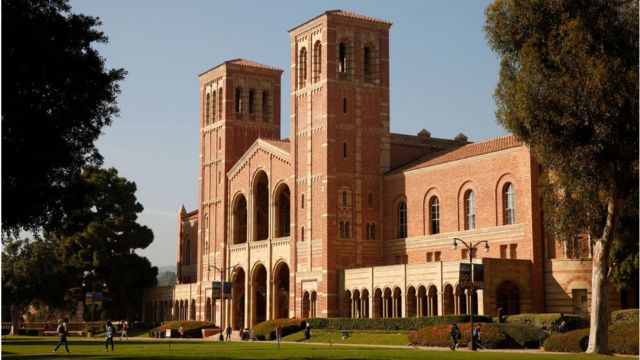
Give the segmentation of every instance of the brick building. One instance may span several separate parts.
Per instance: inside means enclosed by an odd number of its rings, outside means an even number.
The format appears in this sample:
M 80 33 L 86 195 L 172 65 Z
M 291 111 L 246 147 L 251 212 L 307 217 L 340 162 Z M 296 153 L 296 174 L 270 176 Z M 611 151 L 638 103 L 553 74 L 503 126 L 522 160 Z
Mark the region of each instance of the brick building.
M 200 164 L 198 209 L 188 212 L 183 206 L 178 215 L 178 285 L 146 290 L 144 320 L 189 319 L 249 327 L 268 319 L 294 317 L 399 317 L 475 313 L 494 316 L 498 313 L 541 312 L 588 313 L 592 275 L 588 246 L 582 252 L 566 254 L 564 246 L 545 236 L 538 189 L 539 167 L 526 147 L 510 135 L 471 144 L 462 133 L 454 139 L 433 138 L 425 129 L 415 135 L 391 134 L 389 112 L 389 22 L 340 10 L 326 12 L 290 30 L 291 81 L 290 138 L 280 140 L 280 80 L 282 69 L 243 59 L 230 60 L 200 74 Z M 460 264 L 470 261 L 467 247 L 451 248 L 454 237 L 475 244 L 486 240 L 472 255 L 474 262 L 484 264 L 485 289 L 469 295 L 458 283 Z M 221 278 L 231 282 L 223 307 L 213 288 Z M 612 306 L 621 306 L 619 294 L 613 294 Z

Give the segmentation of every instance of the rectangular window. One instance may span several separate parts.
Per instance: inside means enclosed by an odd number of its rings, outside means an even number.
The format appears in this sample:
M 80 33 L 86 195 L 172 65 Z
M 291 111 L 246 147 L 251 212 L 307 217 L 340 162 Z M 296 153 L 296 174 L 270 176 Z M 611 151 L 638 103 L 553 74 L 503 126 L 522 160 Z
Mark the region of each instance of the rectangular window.
M 401 264 L 402 258 L 400 255 L 396 255 L 395 258 L 395 264 Z
M 433 253 L 431 252 L 427 252 L 426 257 L 426 261 L 428 262 L 432 262 L 433 260 Z
M 510 247 L 510 258 L 513 259 L 517 259 L 517 244 L 510 244 L 509 249 Z
M 466 249 L 461 249 L 461 259 L 468 259 L 468 250 Z
M 434 261 L 439 262 L 437 261 L 441 261 L 441 253 L 440 251 L 436 251 L 434 257 Z
M 509 247 L 505 244 L 506 245 L 500 245 L 500 258 L 505 259 L 507 258 L 507 247 Z

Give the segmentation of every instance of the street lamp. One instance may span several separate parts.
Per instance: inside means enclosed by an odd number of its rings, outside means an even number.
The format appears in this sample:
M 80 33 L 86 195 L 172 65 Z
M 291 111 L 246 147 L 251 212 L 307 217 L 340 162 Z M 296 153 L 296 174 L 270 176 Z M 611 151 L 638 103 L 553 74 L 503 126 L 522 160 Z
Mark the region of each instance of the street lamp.
M 219 268 L 214 265 L 209 265 L 209 269 L 213 268 L 213 269 L 217 270 L 220 274 L 221 293 L 220 297 L 221 303 L 220 302 L 221 309 L 220 318 L 221 316 L 220 323 L 220 333 L 219 337 L 220 341 L 224 341 L 224 337 L 223 333 L 226 329 L 224 326 L 224 312 L 225 308 L 224 301 L 224 294 L 225 272 L 231 268 L 232 273 L 238 265 L 235 265 L 223 268 Z
M 468 243 L 461 239 L 457 238 L 453 238 L 452 250 L 456 250 L 457 246 L 457 242 L 461 242 L 468 250 L 469 264 L 471 273 L 470 274 L 470 280 L 468 284 L 469 296 L 470 312 L 471 342 L 471 350 L 475 350 L 475 344 L 473 340 L 473 296 L 472 294 L 474 290 L 473 287 L 473 273 L 472 254 L 474 249 L 483 243 L 485 244 L 484 249 L 485 253 L 489 251 L 488 241 L 484 240 L 476 243 L 470 242 Z
M 102 286 L 105 290 L 107 287 L 107 283 L 103 281 L 98 281 L 96 278 L 95 270 L 90 271 L 85 271 L 82 284 L 83 288 L 87 288 L 87 283 L 86 281 L 88 277 L 93 277 L 92 284 L 91 309 L 91 326 L 90 330 L 92 335 L 95 335 L 94 319 L 94 315 L 95 307 L 97 299 L 96 292 L 96 284 L 100 282 L 102 283 Z M 87 298 L 85 293 L 85 306 L 87 302 Z M 102 302 L 102 299 L 99 300 Z

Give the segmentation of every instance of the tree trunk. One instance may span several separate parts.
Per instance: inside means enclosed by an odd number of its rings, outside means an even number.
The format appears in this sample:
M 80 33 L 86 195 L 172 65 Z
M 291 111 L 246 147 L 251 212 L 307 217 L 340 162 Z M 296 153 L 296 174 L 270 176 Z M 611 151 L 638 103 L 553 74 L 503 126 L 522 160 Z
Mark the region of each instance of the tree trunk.
M 609 355 L 610 351 L 608 342 L 609 288 L 609 259 L 612 240 L 616 225 L 619 212 L 617 204 L 613 195 L 612 198 L 608 201 L 606 223 L 603 229 L 601 238 L 595 241 L 593 248 L 592 265 L 592 285 L 590 329 L 588 346 L 586 352 L 592 354 L 604 354 Z
M 18 335 L 19 323 L 20 318 L 22 314 L 22 306 L 21 306 L 13 304 L 10 306 L 11 320 L 11 327 L 9 335 L 13 336 Z

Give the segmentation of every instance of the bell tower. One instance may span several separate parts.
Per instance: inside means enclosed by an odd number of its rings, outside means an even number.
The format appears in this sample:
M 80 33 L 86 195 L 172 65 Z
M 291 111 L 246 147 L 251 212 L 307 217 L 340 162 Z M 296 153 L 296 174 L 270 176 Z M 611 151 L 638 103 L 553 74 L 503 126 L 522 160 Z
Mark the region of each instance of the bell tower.
M 341 314 L 343 270 L 382 261 L 382 210 L 380 202 L 382 191 L 382 175 L 389 167 L 389 22 L 341 10 L 330 10 L 290 30 L 291 68 L 291 137 L 294 175 L 293 228 L 292 234 L 295 238 L 296 284 L 301 295 L 308 289 L 316 291 L 318 296 L 317 313 L 310 315 L 321 317 L 346 316 Z

